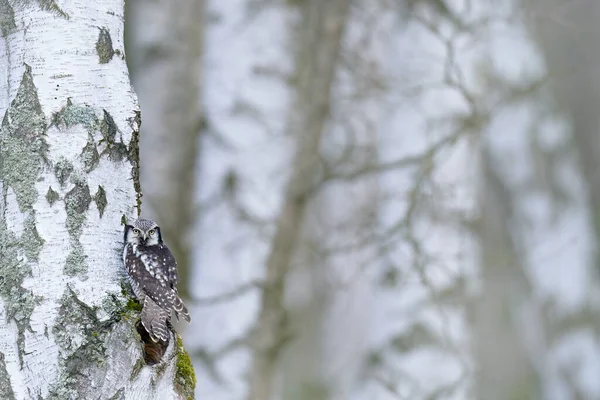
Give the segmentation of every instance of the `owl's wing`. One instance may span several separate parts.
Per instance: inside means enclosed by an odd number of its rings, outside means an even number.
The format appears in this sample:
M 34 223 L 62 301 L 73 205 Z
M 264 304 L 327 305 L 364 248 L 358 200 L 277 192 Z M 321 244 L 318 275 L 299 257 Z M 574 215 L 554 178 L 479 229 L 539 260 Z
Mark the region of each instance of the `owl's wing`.
M 143 297 L 142 294 L 151 298 L 158 306 L 167 311 L 172 310 L 176 295 L 171 288 L 168 276 L 169 265 L 167 255 L 162 252 L 158 252 L 148 251 L 143 254 L 139 254 L 130 249 L 126 254 L 126 264 L 133 288 L 138 298 Z
M 177 268 L 177 263 L 173 255 L 167 246 L 161 243 L 160 247 L 163 255 L 166 274 L 166 278 L 172 288 L 177 292 L 177 286 L 179 279 Z

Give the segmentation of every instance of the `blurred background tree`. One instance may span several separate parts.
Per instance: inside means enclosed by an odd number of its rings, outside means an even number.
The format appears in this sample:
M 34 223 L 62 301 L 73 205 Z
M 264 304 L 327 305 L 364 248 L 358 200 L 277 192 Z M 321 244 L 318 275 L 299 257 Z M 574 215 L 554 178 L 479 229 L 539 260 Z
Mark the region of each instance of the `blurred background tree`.
M 128 61 L 142 109 L 141 163 L 145 213 L 158 219 L 185 270 L 194 319 L 186 334 L 194 349 L 198 398 L 225 399 L 595 399 L 600 397 L 597 252 L 600 134 L 598 130 L 598 8 L 593 0 L 562 1 L 335 0 L 131 1 L 128 20 Z

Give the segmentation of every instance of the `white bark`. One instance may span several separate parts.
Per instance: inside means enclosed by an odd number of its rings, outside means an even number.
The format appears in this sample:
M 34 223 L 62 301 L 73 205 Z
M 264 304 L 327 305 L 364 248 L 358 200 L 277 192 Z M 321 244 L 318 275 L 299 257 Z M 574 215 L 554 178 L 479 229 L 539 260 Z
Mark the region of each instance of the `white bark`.
M 155 367 L 145 367 L 140 341 L 134 326 L 137 315 L 125 307 L 120 285 L 122 274 L 120 251 L 122 239 L 121 218 L 134 218 L 140 192 L 138 174 L 138 133 L 140 120 L 136 97 L 131 88 L 123 53 L 123 1 L 85 2 L 27 2 L 0 0 L 0 113 L 3 117 L 0 138 L 0 359 L 0 399 L 66 398 L 165 399 L 189 396 L 190 387 L 180 381 L 184 356 L 180 347 L 171 344 L 165 356 L 166 362 Z

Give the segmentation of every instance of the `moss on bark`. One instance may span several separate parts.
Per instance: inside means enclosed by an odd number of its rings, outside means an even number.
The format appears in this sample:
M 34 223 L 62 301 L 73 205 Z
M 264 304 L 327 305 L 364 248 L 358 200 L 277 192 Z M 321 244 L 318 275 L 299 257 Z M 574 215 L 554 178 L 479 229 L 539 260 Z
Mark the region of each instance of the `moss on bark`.
M 183 346 L 183 344 L 180 336 L 175 333 L 176 339 L 176 371 L 174 384 L 180 394 L 189 400 L 193 400 L 196 384 L 196 378 L 194 369 L 189 355 Z

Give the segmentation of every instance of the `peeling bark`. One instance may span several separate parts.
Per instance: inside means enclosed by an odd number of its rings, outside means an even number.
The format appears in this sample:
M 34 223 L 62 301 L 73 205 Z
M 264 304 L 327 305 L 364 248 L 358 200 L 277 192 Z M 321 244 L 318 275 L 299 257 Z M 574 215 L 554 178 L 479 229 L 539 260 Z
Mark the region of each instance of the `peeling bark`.
M 135 326 L 139 313 L 128 306 L 127 296 L 121 289 L 123 274 L 120 252 L 122 237 L 121 220 L 135 217 L 140 198 L 138 149 L 139 113 L 124 61 L 118 58 L 99 60 L 94 47 L 122 49 L 123 41 L 118 33 L 123 31 L 122 0 L 98 3 L 58 5 L 52 1 L 26 2 L 10 7 L 0 1 L 0 23 L 3 35 L 0 41 L 0 192 L 0 398 L 76 399 L 83 398 L 110 399 L 122 398 L 160 399 L 193 397 L 193 370 L 185 367 L 185 350 L 176 342 L 166 351 L 165 362 L 155 367 L 144 366 L 142 348 Z M 113 34 L 110 41 L 98 39 L 98 24 Z

